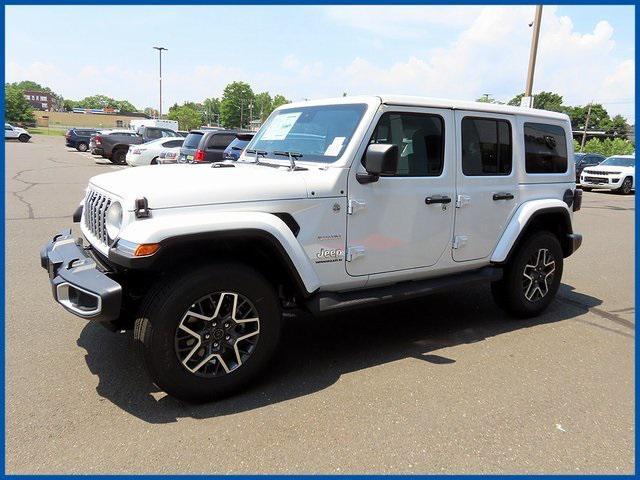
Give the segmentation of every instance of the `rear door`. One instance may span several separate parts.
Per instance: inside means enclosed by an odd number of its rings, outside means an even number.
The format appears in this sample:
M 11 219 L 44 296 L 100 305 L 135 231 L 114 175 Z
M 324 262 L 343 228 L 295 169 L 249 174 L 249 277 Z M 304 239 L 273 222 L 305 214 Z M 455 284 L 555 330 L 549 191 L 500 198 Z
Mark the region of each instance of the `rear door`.
M 518 204 L 518 193 L 514 160 L 514 136 L 516 125 L 514 117 L 507 115 L 465 111 L 456 111 L 455 117 L 457 136 L 457 188 L 453 251 L 453 260 L 460 262 L 486 258 L 492 253 L 508 221 Z
M 209 137 L 205 150 L 205 162 L 219 162 L 223 160 L 223 153 L 227 146 L 232 142 L 236 135 L 232 133 L 214 133 Z

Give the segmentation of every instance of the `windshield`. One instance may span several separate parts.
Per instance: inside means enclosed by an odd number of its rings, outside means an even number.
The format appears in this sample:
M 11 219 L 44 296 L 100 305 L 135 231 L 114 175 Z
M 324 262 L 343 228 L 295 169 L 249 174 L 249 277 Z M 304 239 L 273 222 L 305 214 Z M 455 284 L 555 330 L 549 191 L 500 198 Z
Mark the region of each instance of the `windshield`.
M 348 104 L 344 105 L 335 105 L 302 107 L 279 110 L 271 116 L 256 135 L 246 150 L 253 150 L 266 151 L 269 158 L 283 158 L 273 152 L 289 152 L 301 154 L 300 160 L 329 163 L 333 162 L 341 155 L 348 144 L 360 121 L 366 108 L 366 104 Z
M 203 133 L 189 133 L 186 137 L 182 147 L 187 148 L 196 149 L 198 146 L 201 139 L 203 135 Z
M 575 153 L 574 156 L 575 163 L 577 163 L 582 160 L 583 160 L 586 155 L 585 153 Z
M 609 166 L 630 167 L 635 167 L 635 157 L 630 158 L 628 157 L 609 157 L 600 164 L 600 166 Z

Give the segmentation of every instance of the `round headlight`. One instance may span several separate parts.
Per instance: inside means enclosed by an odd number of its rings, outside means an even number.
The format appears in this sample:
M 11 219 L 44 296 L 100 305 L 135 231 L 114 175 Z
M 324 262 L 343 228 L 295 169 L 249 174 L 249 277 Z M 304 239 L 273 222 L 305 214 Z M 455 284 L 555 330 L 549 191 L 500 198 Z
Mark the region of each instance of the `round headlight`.
M 107 210 L 106 215 L 105 221 L 107 234 L 110 240 L 114 240 L 118 235 L 122 225 L 123 214 L 122 205 L 116 201 L 111 204 Z

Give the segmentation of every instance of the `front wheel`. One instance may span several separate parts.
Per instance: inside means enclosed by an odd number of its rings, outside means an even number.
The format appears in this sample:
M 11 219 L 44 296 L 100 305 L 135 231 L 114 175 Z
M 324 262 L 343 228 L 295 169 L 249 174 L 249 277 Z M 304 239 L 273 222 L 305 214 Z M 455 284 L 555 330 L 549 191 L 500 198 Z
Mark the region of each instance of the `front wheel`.
M 279 341 L 282 316 L 277 294 L 271 285 L 257 272 L 241 264 L 231 263 L 215 263 L 190 272 L 175 275 L 150 293 L 136 321 L 134 336 L 139 343 L 143 359 L 151 378 L 160 388 L 176 398 L 193 401 L 207 401 L 226 396 L 246 386 L 267 365 Z
M 83 142 L 79 142 L 81 143 L 78 143 L 77 147 L 76 147 L 78 151 L 82 152 L 86 152 L 88 150 L 88 146 L 87 143 Z
M 623 182 L 621 186 L 618 190 L 620 194 L 628 195 L 631 191 L 633 187 L 633 181 L 631 177 L 626 177 Z
M 25 134 L 21 134 L 18 138 L 20 142 L 25 143 L 29 141 L 30 137 L 30 136 Z
M 563 252 L 557 237 L 550 232 L 542 231 L 534 234 L 520 246 L 504 270 L 504 275 L 502 280 L 492 285 L 492 293 L 497 304 L 509 313 L 518 317 L 526 318 L 537 316 L 547 308 L 555 296 L 560 284 L 563 268 Z

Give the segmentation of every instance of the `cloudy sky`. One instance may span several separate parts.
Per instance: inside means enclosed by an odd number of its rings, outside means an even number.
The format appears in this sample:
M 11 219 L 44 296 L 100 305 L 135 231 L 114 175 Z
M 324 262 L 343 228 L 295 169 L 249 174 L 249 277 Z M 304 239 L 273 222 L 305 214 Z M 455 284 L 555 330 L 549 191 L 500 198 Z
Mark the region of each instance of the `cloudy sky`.
M 158 44 L 168 48 L 163 57 L 164 105 L 220 95 L 228 81 L 245 80 L 257 91 L 281 93 L 291 100 L 372 93 L 412 94 L 471 100 L 487 93 L 503 101 L 524 90 L 534 6 L 407 6 L 67 6 L 6 6 L 6 81 L 30 79 L 48 86 L 65 97 L 75 99 L 98 93 L 130 101 L 139 108 L 157 105 L 157 53 L 151 47 Z M 559 92 L 568 104 L 584 104 L 592 100 L 603 103 L 611 113 L 621 113 L 634 122 L 634 6 L 545 6 L 534 89 Z

